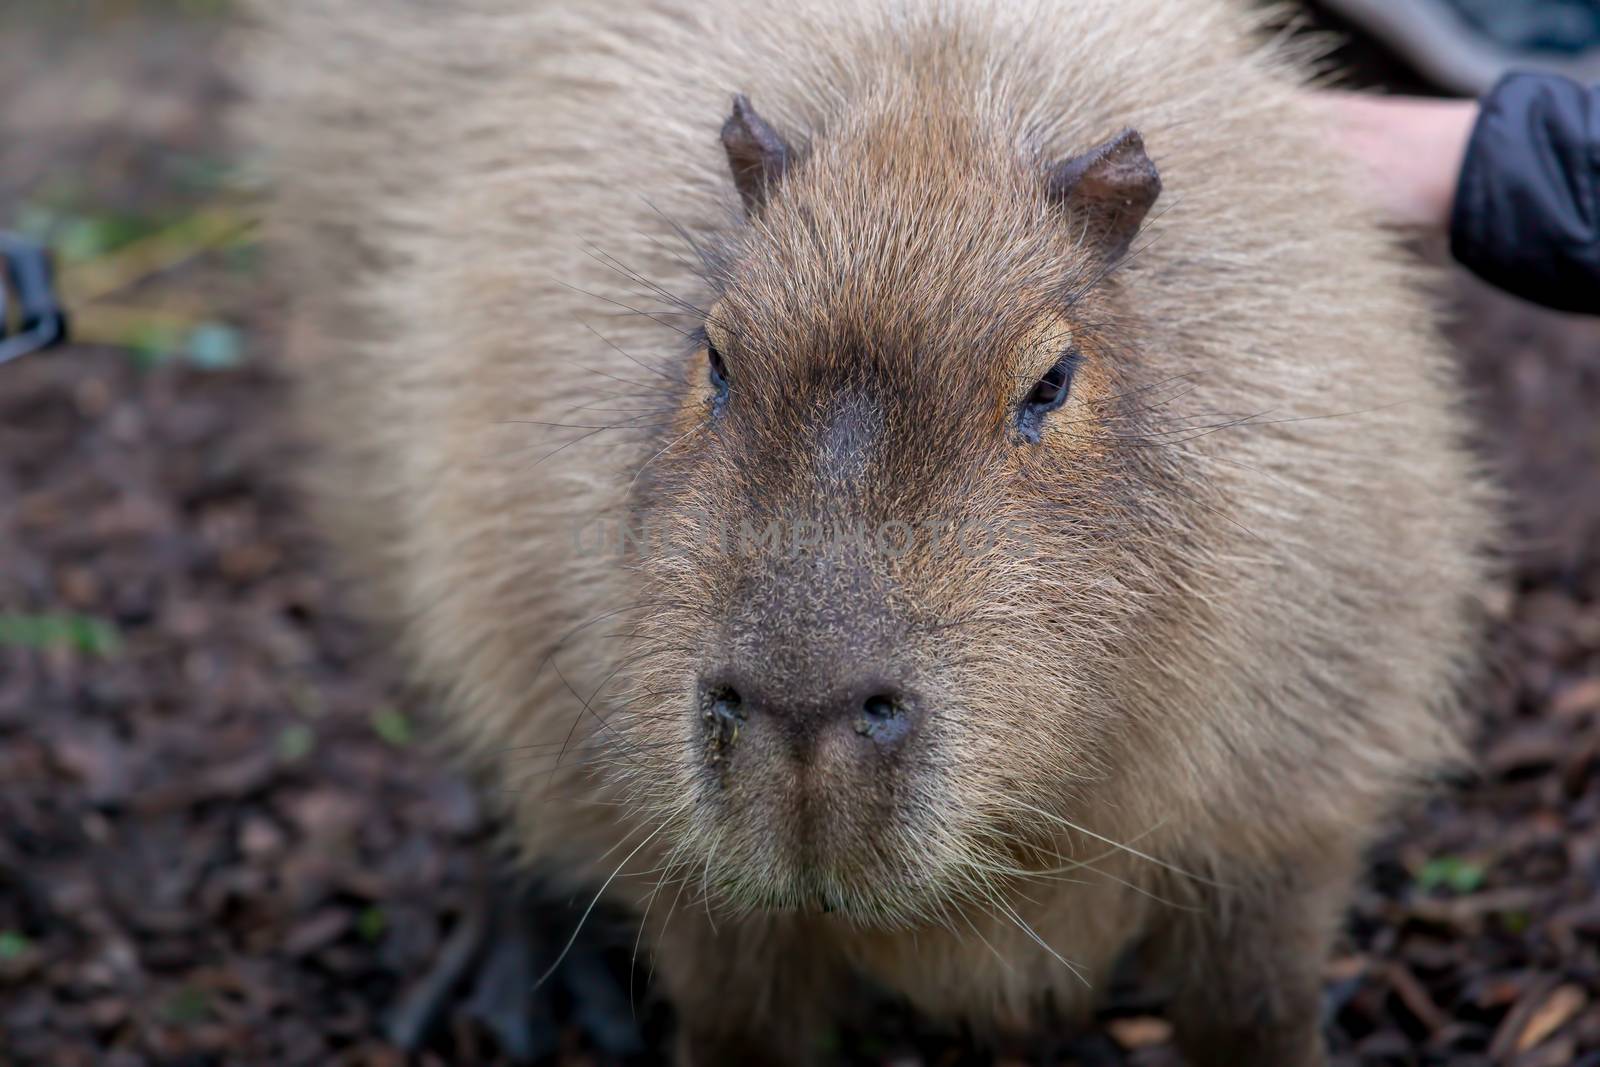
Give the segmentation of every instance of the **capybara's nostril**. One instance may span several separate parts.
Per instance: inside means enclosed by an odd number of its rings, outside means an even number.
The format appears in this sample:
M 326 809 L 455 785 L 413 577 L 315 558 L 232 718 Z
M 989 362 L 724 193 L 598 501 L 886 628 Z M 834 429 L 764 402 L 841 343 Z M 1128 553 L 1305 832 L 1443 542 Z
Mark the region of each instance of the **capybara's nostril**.
M 878 722 L 888 721 L 897 715 L 897 707 L 894 697 L 889 694 L 876 694 L 867 698 L 863 704 L 863 711 L 867 719 Z
M 738 739 L 741 725 L 748 718 L 748 708 L 739 690 L 725 681 L 711 681 L 702 679 L 700 686 L 699 699 L 700 713 L 713 751 L 718 752 Z
M 913 705 L 903 694 L 893 691 L 878 691 L 868 696 L 861 702 L 855 724 L 856 732 L 877 742 L 887 744 L 901 739 L 909 730 L 912 720 Z
M 737 688 L 727 684 L 703 684 L 701 688 L 701 703 L 702 713 L 708 717 L 744 719 L 747 715 L 744 700 Z
M 802 750 L 811 746 L 822 734 L 840 726 L 881 746 L 893 746 L 911 733 L 920 713 L 918 700 L 913 692 L 870 675 L 852 684 L 808 685 L 805 681 L 758 678 L 736 669 L 707 672 L 698 685 L 698 707 L 709 741 L 717 753 L 738 740 L 746 726 L 775 732 Z

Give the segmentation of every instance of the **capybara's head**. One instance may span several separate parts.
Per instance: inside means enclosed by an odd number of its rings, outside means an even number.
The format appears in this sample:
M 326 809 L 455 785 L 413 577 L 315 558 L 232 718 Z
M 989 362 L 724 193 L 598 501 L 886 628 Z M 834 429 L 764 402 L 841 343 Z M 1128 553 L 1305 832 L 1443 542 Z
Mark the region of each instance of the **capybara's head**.
M 905 923 L 982 894 L 995 878 L 1027 861 L 1060 796 L 1090 795 L 1122 738 L 1118 726 L 1135 685 L 1124 649 L 1152 599 L 1172 587 L 1170 552 L 1152 534 L 1179 488 L 1141 427 L 1150 399 L 1125 372 L 1138 355 L 1137 309 L 1116 278 L 1161 188 L 1140 136 L 1129 130 L 1063 159 L 1032 158 L 1015 137 L 989 133 L 953 111 L 892 101 L 798 150 L 739 98 L 721 134 L 747 216 L 718 251 L 671 422 L 634 490 L 644 604 L 634 712 L 615 720 L 625 754 L 617 763 L 661 821 L 678 858 L 694 865 L 716 898 L 736 908 L 822 908 L 873 924 Z

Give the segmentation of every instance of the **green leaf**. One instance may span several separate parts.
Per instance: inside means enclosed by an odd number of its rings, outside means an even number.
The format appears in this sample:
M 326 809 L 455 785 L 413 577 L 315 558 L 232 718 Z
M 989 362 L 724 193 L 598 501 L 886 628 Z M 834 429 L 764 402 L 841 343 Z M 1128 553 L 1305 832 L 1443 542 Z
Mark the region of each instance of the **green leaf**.
M 1444 886 L 1459 894 L 1469 894 L 1480 888 L 1484 883 L 1486 872 L 1482 865 L 1459 856 L 1442 856 L 1430 860 L 1416 876 L 1417 887 L 1426 893 Z
M 51 229 L 50 239 L 62 261 L 68 263 L 79 263 L 93 260 L 158 231 L 166 220 L 153 216 L 100 212 L 57 214 Z
M 1502 913 L 1499 917 L 1500 924 L 1509 934 L 1520 935 L 1526 932 L 1532 924 L 1532 917 L 1529 912 L 1522 910 L 1515 910 Z
M 121 650 L 121 639 L 117 628 L 108 621 L 89 617 L 77 616 L 70 619 L 69 623 L 72 633 L 72 640 L 82 651 L 101 656 L 113 656 Z
M 31 947 L 31 941 L 20 932 L 12 930 L 0 931 L 0 962 L 14 961 L 24 955 Z
M 140 322 L 120 342 L 133 353 L 135 364 L 142 370 L 148 370 L 166 362 L 180 349 L 182 339 L 179 331 L 167 323 L 153 322 Z
M 315 746 L 316 735 L 310 726 L 303 724 L 294 724 L 284 728 L 277 737 L 276 748 L 280 760 L 287 763 L 297 762 L 309 755 Z
M 194 986 L 185 985 L 177 989 L 168 997 L 163 1006 L 163 1012 L 169 1021 L 180 1024 L 190 1024 L 199 1022 L 206 1018 L 210 1009 L 209 997 L 205 991 Z
M 374 731 L 385 741 L 397 747 L 403 747 L 409 744 L 413 737 L 411 724 L 404 714 L 394 708 L 385 708 L 373 713 L 371 721 Z
M 112 656 L 121 650 L 121 639 L 116 627 L 108 621 L 82 615 L 48 614 L 35 615 L 17 614 L 2 614 L 0 618 L 0 646 L 42 649 L 66 647 L 93 655 Z
M 372 906 L 365 909 L 357 916 L 356 929 L 360 937 L 369 943 L 376 942 L 385 932 L 387 925 L 386 917 L 382 909 L 376 906 Z

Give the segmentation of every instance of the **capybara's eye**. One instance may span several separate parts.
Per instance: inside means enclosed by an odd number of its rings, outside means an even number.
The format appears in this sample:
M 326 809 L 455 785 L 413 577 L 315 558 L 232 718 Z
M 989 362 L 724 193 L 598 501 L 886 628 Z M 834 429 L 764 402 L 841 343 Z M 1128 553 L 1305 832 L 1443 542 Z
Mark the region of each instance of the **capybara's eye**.
M 727 367 L 724 358 L 714 343 L 707 340 L 707 351 L 710 383 L 719 394 L 726 394 L 729 384 Z
M 1076 354 L 1070 352 L 1037 382 L 1028 399 L 1028 404 L 1048 411 L 1059 407 L 1065 400 L 1070 390 L 1073 370 L 1076 362 Z
M 1038 380 L 1024 402 L 1019 413 L 1019 427 L 1024 437 L 1031 441 L 1037 441 L 1044 416 L 1062 406 L 1070 393 L 1073 374 L 1081 358 L 1075 350 L 1069 350 L 1048 372 Z

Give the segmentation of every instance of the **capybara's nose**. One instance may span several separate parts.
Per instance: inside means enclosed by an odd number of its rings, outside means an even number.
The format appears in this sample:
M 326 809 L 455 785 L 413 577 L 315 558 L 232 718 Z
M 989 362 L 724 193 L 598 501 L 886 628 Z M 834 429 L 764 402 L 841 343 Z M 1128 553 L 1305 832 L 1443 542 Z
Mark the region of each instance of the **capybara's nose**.
M 855 671 L 841 681 L 826 680 L 810 684 L 783 683 L 748 670 L 734 668 L 709 672 L 700 679 L 700 712 L 709 729 L 730 740 L 749 724 L 752 728 L 777 731 L 798 748 L 809 748 L 825 733 L 847 730 L 878 746 L 890 749 L 909 736 L 922 712 L 916 693 L 884 671 Z

